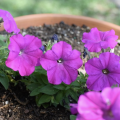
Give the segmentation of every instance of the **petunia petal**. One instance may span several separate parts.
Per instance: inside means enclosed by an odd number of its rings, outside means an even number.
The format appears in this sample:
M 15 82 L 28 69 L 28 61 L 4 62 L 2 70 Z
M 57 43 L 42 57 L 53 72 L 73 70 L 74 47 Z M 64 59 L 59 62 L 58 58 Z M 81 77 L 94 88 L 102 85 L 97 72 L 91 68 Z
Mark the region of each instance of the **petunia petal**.
M 31 64 L 26 60 L 25 60 L 21 57 L 20 67 L 19 68 L 19 72 L 21 76 L 28 76 L 34 72 L 35 68 L 36 67 Z
M 94 52 L 100 52 L 101 51 L 101 47 L 100 43 L 95 43 L 89 42 L 91 43 L 86 43 L 84 46 L 89 50 L 87 51 Z
M 20 50 L 21 50 L 25 48 L 25 41 L 24 37 L 20 34 L 16 34 L 18 35 L 14 35 L 10 37 L 10 45 L 8 46 L 9 50 L 13 51 L 17 51 L 15 49 L 18 45 Z M 17 45 L 16 46 L 16 44 L 17 44 Z
M 102 90 L 106 87 L 110 87 L 111 86 L 109 82 L 109 78 L 106 76 L 108 75 L 101 74 L 97 75 L 89 76 L 86 83 L 87 84 L 87 88 L 91 90 L 97 91 L 101 91 Z
M 85 43 L 88 41 L 89 42 L 90 41 L 96 43 L 100 42 L 101 40 L 98 29 L 96 28 L 92 28 L 90 32 L 89 33 L 85 32 L 83 34 L 82 42 Z
M 4 27 L 6 31 L 10 33 L 11 32 L 13 32 L 17 34 L 20 32 L 20 29 L 18 29 L 13 17 L 12 16 L 8 11 L 2 10 L 0 8 L 0 17 L 2 17 L 4 22 Z
M 119 105 L 120 97 L 120 88 L 105 88 L 102 92 L 101 94 L 103 98 L 103 99 L 106 103 L 110 109 L 108 110 L 112 110 L 111 111 L 113 115 L 115 120 L 119 120 L 120 116 L 120 103 Z M 106 115 L 105 118 L 109 117 L 110 116 Z M 111 120 L 109 119 L 111 118 L 107 119 L 107 120 Z
M 72 114 L 77 114 L 78 112 L 77 107 L 79 106 L 76 104 L 70 104 L 70 110 Z
M 97 75 L 102 74 L 102 69 L 104 69 L 99 59 L 97 58 L 93 58 L 89 60 L 85 63 L 85 69 L 87 74 L 90 75 Z
M 70 82 L 68 82 L 70 81 L 66 82 L 67 80 L 67 79 L 63 79 L 64 84 L 65 83 L 68 83 L 68 84 L 76 80 L 77 76 L 78 76 L 78 72 L 77 69 L 71 67 L 67 65 L 64 65 L 65 70 L 66 68 L 67 73 L 70 77 L 71 78 Z M 68 80 L 69 80 L 70 79 L 68 79 Z
M 34 36 L 29 35 L 25 35 L 24 37 L 25 41 L 25 47 L 26 45 L 25 50 L 25 52 L 33 51 L 41 47 L 42 45 L 42 43 L 40 39 Z
M 42 67 L 46 70 L 49 70 L 57 65 L 57 59 L 56 61 L 57 56 L 50 50 L 49 49 L 46 53 L 41 56 L 40 63 Z
M 119 36 L 115 35 L 115 31 L 113 30 L 111 30 L 109 31 L 104 32 L 100 31 L 100 34 L 102 41 L 105 41 L 105 45 L 101 47 L 103 47 L 105 49 L 109 47 L 112 49 L 113 48 L 117 45 L 116 39 L 117 41 L 118 37 Z
M 68 57 L 71 53 L 72 52 L 72 48 L 71 45 L 70 45 L 67 43 L 63 41 L 61 41 L 53 45 L 52 50 L 56 55 L 57 57 L 58 55 L 58 59 L 62 58 L 63 59 L 69 58 Z
M 106 52 L 105 53 L 101 53 L 99 57 L 100 60 L 102 65 L 105 67 L 103 67 L 104 69 L 107 68 L 110 72 L 114 71 L 114 68 L 119 64 L 120 58 L 116 55 L 114 53 Z M 113 63 L 113 61 L 114 61 L 114 62 Z
M 19 68 L 20 64 L 21 60 L 20 62 L 20 56 L 19 58 L 18 53 L 12 52 L 10 52 L 8 57 L 5 63 L 7 67 L 8 67 L 14 70 L 15 71 L 17 71 Z
M 102 109 L 105 109 L 106 107 L 106 105 L 102 99 L 101 94 L 98 92 L 89 92 L 84 95 L 82 95 L 79 97 L 78 104 L 78 111 L 81 116 L 82 117 L 86 120 L 89 120 L 89 118 L 92 120 L 92 119 L 94 120 L 96 117 L 96 119 L 98 118 L 102 118 L 103 113 Z
M 82 61 L 80 57 L 80 52 L 76 50 L 73 50 L 70 56 L 66 59 L 65 58 L 63 64 L 71 67 L 77 69 L 81 67 L 82 65 Z
M 48 79 L 51 84 L 61 84 L 59 83 L 64 82 L 66 84 L 70 84 L 72 81 L 69 74 L 64 67 L 63 64 L 57 64 L 56 66 L 49 70 L 47 72 Z

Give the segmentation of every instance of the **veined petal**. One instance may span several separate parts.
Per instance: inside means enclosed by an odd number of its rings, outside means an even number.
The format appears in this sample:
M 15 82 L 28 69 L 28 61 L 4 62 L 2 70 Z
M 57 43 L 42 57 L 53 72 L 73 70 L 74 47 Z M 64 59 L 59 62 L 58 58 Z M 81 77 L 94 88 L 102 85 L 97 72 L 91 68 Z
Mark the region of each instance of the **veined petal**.
M 70 78 L 71 79 L 66 80 L 68 79 L 63 79 L 63 82 L 67 84 L 68 83 L 69 84 L 74 81 L 75 81 L 78 75 L 78 73 L 77 69 L 71 67 L 67 65 L 64 65 L 64 67 L 67 72 L 66 74 L 68 74 Z M 66 82 L 67 80 L 68 82 Z M 68 80 L 69 80 L 70 81 L 68 81 Z
M 97 75 L 89 76 L 86 83 L 87 84 L 87 88 L 91 90 L 97 91 L 101 91 L 102 90 L 106 87 L 110 87 L 112 85 L 110 85 L 108 76 L 103 74 L 101 74 Z
M 55 61 L 48 59 L 45 57 L 44 58 L 44 54 L 43 54 L 40 60 L 40 63 L 42 67 L 46 70 L 50 70 L 51 69 L 57 65 L 57 61 Z
M 117 45 L 117 41 L 115 41 L 119 38 L 117 37 L 119 36 L 115 35 L 115 31 L 113 30 L 108 31 L 104 32 L 100 31 L 100 34 L 102 41 L 106 41 L 105 47 L 104 45 L 103 47 L 104 49 L 108 47 L 112 48 L 111 49 L 115 47 Z
M 15 51 L 15 47 L 19 46 L 19 48 L 20 50 L 25 48 L 25 41 L 24 37 L 20 34 L 16 34 L 18 35 L 14 35 L 10 37 L 10 45 L 8 46 L 9 50 L 10 50 L 13 51 L 11 50 Z M 13 44 L 13 45 L 12 46 L 12 44 Z M 9 48 L 9 46 L 10 46 L 10 47 Z
M 63 41 L 61 41 L 53 45 L 52 50 L 56 55 L 57 57 L 58 55 L 58 59 L 62 58 L 63 59 L 69 58 L 68 57 L 71 53 L 72 52 L 72 48 L 71 45 L 70 45 L 67 43 Z
M 35 66 L 31 64 L 26 60 L 25 60 L 21 57 L 20 56 L 21 62 L 20 63 L 19 72 L 21 76 L 28 76 L 34 72 L 35 68 Z
M 85 63 L 85 69 L 87 74 L 90 75 L 97 75 L 102 74 L 102 69 L 104 69 L 99 59 L 97 58 L 93 58 L 89 60 Z
M 21 63 L 20 58 L 17 53 L 13 52 L 10 52 L 8 57 L 5 63 L 7 67 L 8 67 L 14 70 L 15 71 L 17 71 L 19 69 L 20 63 Z
M 88 41 L 89 42 L 90 41 L 96 43 L 101 41 L 100 35 L 98 29 L 96 28 L 92 28 L 90 32 L 88 34 L 87 32 L 83 33 L 83 37 L 82 42 L 85 43 Z M 84 41 L 85 38 L 87 41 Z
M 28 52 L 33 51 L 40 48 L 42 45 L 42 43 L 40 39 L 34 36 L 29 35 L 25 35 L 24 37 L 25 41 L 25 47 L 26 45 L 25 50 L 25 52 Z
M 68 58 L 64 59 L 63 65 L 64 64 L 73 68 L 77 69 L 81 67 L 82 65 L 82 61 L 80 57 L 80 52 L 76 50 L 73 50 L 71 54 Z
M 43 53 L 40 49 L 36 49 L 36 50 L 25 53 L 27 52 L 23 52 L 28 55 L 32 56 L 36 58 L 40 58 Z
M 104 69 L 107 68 L 111 73 L 113 71 L 115 67 L 119 64 L 120 58 L 116 55 L 114 53 L 106 52 L 105 53 L 101 53 L 99 57 L 100 61 L 101 61 L 101 65 L 102 64 Z M 113 63 L 113 61 L 114 61 L 114 62 Z
M 79 69 L 82 65 L 82 61 L 80 57 L 76 58 L 78 59 L 64 61 L 63 63 L 66 67 L 66 65 L 70 67 L 75 69 Z
M 66 70 L 62 64 L 57 64 L 56 66 L 51 69 L 47 71 L 48 81 L 52 84 L 61 84 L 59 83 L 64 82 L 66 84 L 70 84 L 72 81 L 69 74 Z

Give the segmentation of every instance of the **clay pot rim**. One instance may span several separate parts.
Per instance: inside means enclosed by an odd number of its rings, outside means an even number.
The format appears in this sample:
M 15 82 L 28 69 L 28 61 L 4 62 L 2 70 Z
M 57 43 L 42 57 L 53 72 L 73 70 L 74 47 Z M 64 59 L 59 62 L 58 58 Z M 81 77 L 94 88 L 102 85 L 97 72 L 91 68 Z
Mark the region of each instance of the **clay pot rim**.
M 45 24 L 43 23 L 48 24 L 53 24 L 57 23 L 61 21 L 63 21 L 68 24 L 75 24 L 79 26 L 83 25 L 84 24 L 90 27 L 90 28 L 97 27 L 99 30 L 106 31 L 113 29 L 115 30 L 116 35 L 118 35 L 120 39 L 120 26 L 116 25 L 115 24 L 104 21 L 98 20 L 90 17 L 82 16 L 73 15 L 57 14 L 32 14 L 30 15 L 21 16 L 14 18 L 17 24 L 18 28 L 26 28 L 30 26 L 37 26 Z M 0 26 L 0 31 L 4 29 L 2 24 L 1 28 Z M 24 24 L 23 22 L 24 20 Z

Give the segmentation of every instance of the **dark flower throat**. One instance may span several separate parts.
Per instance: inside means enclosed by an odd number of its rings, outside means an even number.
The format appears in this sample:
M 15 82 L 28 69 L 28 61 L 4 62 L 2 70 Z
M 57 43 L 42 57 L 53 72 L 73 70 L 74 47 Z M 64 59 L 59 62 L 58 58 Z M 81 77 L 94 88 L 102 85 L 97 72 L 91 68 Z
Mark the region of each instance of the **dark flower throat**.
M 108 74 L 109 73 L 108 69 L 104 69 L 102 70 L 103 74 Z
M 61 59 L 57 60 L 58 63 L 62 63 L 63 61 L 63 59 L 59 58 Z

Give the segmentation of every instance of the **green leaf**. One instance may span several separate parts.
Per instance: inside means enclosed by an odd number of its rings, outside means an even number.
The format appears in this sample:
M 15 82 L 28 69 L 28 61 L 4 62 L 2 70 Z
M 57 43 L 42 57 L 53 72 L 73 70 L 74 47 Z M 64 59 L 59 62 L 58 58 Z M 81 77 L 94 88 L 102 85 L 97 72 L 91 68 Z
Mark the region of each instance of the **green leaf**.
M 53 87 L 60 90 L 65 90 L 65 86 L 62 84 L 58 85 L 54 85 Z
M 58 91 L 57 89 L 53 88 L 53 85 L 49 84 L 45 86 L 40 89 L 40 92 L 43 93 L 50 95 L 56 94 Z
M 30 93 L 30 96 L 34 96 L 39 94 L 40 92 L 40 90 L 42 86 L 40 86 L 36 88 Z
M 36 88 L 40 86 L 39 85 L 38 83 L 32 83 L 28 85 L 27 86 L 27 90 L 28 88 L 31 92 L 32 91 Z
M 68 85 L 65 89 L 65 90 L 69 90 L 71 87 L 71 85 Z
M 31 76 L 30 74 L 31 79 L 29 79 L 33 82 L 40 82 L 38 83 L 43 84 L 42 80 L 41 79 L 41 74 L 37 73 L 39 72 L 34 72 Z
M 56 100 L 59 104 L 60 102 L 64 97 L 63 91 L 58 91 L 58 92 L 55 97 Z
M 41 73 L 41 78 L 44 84 L 48 84 L 48 79 L 46 75 L 42 74 Z
M 78 101 L 78 99 L 79 95 L 75 92 L 76 91 L 70 90 L 70 92 L 69 92 L 71 97 L 75 100 Z
M 35 96 L 37 97 L 35 99 L 38 107 L 39 106 L 40 108 L 39 101 L 39 100 L 42 95 L 42 93 L 39 94 Z
M 51 105 L 48 103 L 44 103 L 41 105 L 45 108 L 49 107 Z
M 3 85 L 5 89 L 8 89 L 9 84 L 9 80 L 6 74 L 5 73 L 0 71 L 0 81 L 2 85 Z
M 46 70 L 41 67 L 43 66 L 36 66 L 35 68 L 35 72 L 38 72 L 39 74 L 43 74 L 47 75 L 47 71 Z
M 79 81 L 83 83 L 86 83 L 87 79 L 85 75 L 84 77 L 84 75 L 81 71 L 80 74 L 80 76 L 76 79 Z
M 80 83 L 81 82 L 77 81 L 77 78 L 75 81 L 71 83 L 72 86 L 76 86 L 80 87 Z
M 3 35 L 0 35 L 0 46 L 3 46 L 7 44 L 5 43 L 7 42 L 3 41 L 7 39 L 7 36 Z
M 76 116 L 74 115 L 70 115 L 70 120 L 76 120 Z
M 51 96 L 49 95 L 43 94 L 40 98 L 38 102 L 38 104 L 42 104 L 50 101 L 51 100 Z

